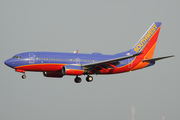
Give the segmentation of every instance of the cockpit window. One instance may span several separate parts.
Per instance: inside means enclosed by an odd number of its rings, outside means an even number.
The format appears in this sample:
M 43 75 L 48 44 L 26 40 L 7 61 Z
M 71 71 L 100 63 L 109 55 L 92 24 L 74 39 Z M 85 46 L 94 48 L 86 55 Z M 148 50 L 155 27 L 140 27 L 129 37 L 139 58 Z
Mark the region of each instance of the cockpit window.
M 23 57 L 21 56 L 14 56 L 11 58 L 15 58 L 20 59 Z

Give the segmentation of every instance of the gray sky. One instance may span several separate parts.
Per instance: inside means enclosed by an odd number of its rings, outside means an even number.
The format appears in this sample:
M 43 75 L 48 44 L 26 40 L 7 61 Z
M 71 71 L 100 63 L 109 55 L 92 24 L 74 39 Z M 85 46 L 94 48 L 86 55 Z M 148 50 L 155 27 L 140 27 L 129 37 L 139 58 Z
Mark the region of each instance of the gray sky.
M 1 57 L 0 62 L 1 73 L 0 80 L 0 120 L 60 120 L 113 120 L 131 120 L 131 108 L 134 104 L 136 110 L 135 115 L 135 120 L 161 120 L 163 111 L 167 120 L 179 120 L 180 97 L 179 92 L 180 91 L 179 58 L 180 45 L 179 38 L 180 18 L 179 14 L 180 8 L 180 3 L 175 0 L 168 1 L 166 0 L 138 0 L 134 1 L 126 0 L 54 0 L 31 0 L 27 1 L 21 0 L 0 0 L 0 53 Z M 93 76 L 95 80 L 91 83 L 87 83 L 82 75 L 83 82 L 75 85 L 73 76 L 65 76 L 59 79 L 45 78 L 42 73 L 30 72 L 26 72 L 27 78 L 24 80 L 21 79 L 21 73 L 17 73 L 12 69 L 4 65 L 4 61 L 9 58 L 18 53 L 32 51 L 72 52 L 77 49 L 82 53 L 87 53 L 100 52 L 104 54 L 113 54 L 122 52 L 132 48 L 153 22 L 162 22 L 162 25 L 155 51 L 154 57 L 159 57 L 167 55 L 175 54 L 177 57 L 159 61 L 153 66 L 145 69 L 122 74 L 110 75 L 103 75 Z

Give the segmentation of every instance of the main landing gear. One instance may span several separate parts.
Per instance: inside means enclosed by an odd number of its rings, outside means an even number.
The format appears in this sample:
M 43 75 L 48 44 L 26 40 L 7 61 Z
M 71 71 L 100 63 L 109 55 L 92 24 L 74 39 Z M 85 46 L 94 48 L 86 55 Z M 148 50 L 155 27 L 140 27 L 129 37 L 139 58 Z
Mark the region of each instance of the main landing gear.
M 83 80 L 79 77 L 77 75 L 75 79 L 74 78 L 75 83 L 79 83 Z
M 79 77 L 77 75 L 75 79 L 74 78 L 75 83 L 79 83 L 83 80 Z M 88 75 L 86 78 L 87 83 L 88 82 L 92 82 L 93 81 L 93 77 Z
M 88 82 L 92 82 L 93 81 L 93 77 L 88 75 L 86 78 L 87 83 Z

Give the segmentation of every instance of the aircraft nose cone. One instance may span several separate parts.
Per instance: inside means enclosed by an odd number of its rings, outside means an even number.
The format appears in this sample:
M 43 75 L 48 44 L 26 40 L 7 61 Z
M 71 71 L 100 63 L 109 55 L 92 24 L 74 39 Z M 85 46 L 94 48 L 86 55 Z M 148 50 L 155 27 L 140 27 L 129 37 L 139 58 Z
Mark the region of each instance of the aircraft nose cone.
M 5 61 L 4 64 L 10 67 L 12 67 L 13 61 L 9 59 Z
M 3 63 L 6 65 L 10 64 L 9 63 L 9 60 L 7 60 Z

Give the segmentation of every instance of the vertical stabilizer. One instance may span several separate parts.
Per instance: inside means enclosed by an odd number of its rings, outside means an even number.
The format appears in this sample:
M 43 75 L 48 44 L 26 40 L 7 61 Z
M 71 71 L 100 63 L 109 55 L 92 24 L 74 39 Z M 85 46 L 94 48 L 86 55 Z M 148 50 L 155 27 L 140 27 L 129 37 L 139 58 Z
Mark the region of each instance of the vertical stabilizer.
M 161 25 L 161 22 L 156 22 L 154 23 L 150 26 L 150 27 L 140 39 L 131 50 L 131 54 L 144 53 L 149 52 L 147 51 L 151 50 L 151 53 L 153 50 L 153 53 L 150 54 L 153 54 L 154 53 L 155 45 L 156 44 L 160 29 Z

